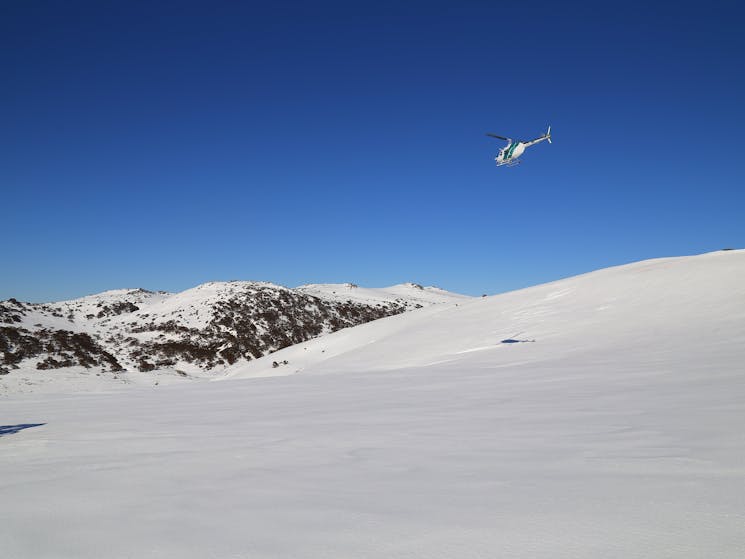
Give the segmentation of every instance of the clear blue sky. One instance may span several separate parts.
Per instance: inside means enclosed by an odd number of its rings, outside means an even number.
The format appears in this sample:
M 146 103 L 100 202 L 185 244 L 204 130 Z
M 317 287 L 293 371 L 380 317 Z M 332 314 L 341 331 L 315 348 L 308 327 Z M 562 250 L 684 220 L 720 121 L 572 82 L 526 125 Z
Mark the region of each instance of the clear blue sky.
M 313 282 L 353 282 L 372 287 L 412 281 L 470 294 L 496 293 L 643 258 L 691 254 L 745 245 L 744 147 L 745 103 L 743 11 L 736 2 L 425 2 L 49 1 L 7 0 L 0 3 L 0 233 L 2 241 L 0 299 L 59 300 L 124 286 L 179 291 L 209 280 L 253 279 L 293 286 Z M 485 132 L 528 138 L 539 135 L 550 122 L 555 143 L 533 146 L 516 168 L 495 168 L 493 158 L 500 143 L 485 136 Z

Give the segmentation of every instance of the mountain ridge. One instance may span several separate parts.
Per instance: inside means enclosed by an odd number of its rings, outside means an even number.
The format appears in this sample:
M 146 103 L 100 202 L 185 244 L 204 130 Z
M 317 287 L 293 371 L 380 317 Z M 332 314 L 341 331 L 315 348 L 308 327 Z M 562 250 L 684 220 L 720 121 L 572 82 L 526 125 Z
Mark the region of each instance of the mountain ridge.
M 402 284 L 385 288 L 360 288 L 353 284 L 323 284 L 290 288 L 268 282 L 250 281 L 213 281 L 176 293 L 146 290 L 141 288 L 111 290 L 75 299 L 51 303 L 27 303 L 12 299 L 0 302 L 0 376 L 23 369 L 28 377 L 33 370 L 82 368 L 99 376 L 103 373 L 116 376 L 123 371 L 151 372 L 162 369 L 182 377 L 212 376 L 221 369 L 243 360 L 251 360 L 326 333 L 431 305 L 452 303 L 469 297 L 413 284 Z

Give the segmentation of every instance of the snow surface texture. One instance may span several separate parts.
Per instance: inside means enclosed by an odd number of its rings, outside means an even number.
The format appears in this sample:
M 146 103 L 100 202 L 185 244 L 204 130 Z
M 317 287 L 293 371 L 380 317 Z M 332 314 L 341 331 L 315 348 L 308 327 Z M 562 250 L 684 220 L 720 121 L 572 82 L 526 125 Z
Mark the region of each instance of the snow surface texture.
M 0 551 L 11 558 L 462 558 L 745 558 L 745 250 L 648 261 L 600 271 L 512 293 L 397 315 L 331 334 L 232 369 L 235 378 L 299 372 L 276 377 L 140 388 L 103 394 L 9 396 L 0 401 Z M 299 364 L 294 368 L 272 368 L 278 358 Z

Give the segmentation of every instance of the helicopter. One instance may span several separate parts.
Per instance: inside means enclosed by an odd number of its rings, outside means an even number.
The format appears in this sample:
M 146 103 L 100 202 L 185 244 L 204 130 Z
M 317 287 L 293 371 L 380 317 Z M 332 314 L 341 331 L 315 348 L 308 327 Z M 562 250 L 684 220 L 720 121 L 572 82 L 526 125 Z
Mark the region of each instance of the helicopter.
M 507 165 L 512 166 L 521 162 L 517 159 L 523 154 L 526 148 L 546 140 L 551 144 L 551 128 L 549 124 L 547 131 L 544 135 L 530 141 L 516 140 L 490 133 L 485 134 L 488 136 L 507 141 L 508 145 L 501 149 L 495 159 L 497 166 Z

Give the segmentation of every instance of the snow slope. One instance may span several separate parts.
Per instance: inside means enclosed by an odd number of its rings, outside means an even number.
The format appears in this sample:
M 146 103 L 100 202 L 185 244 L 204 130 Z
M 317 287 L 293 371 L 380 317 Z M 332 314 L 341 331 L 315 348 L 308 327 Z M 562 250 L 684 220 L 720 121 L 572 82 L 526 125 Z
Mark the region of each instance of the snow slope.
M 426 287 L 413 283 L 400 284 L 384 288 L 368 288 L 360 287 L 355 284 L 346 283 L 344 284 L 310 284 L 301 286 L 294 289 L 308 294 L 324 298 L 334 298 L 342 301 L 349 300 L 366 303 L 405 301 L 421 307 L 450 302 L 457 302 L 471 299 L 471 297 L 446 291 L 433 286 Z
M 229 374 L 238 377 L 261 376 L 288 372 L 270 370 L 271 361 L 286 360 L 295 365 L 291 372 L 321 372 L 392 369 L 447 363 L 482 363 L 486 366 L 508 366 L 574 357 L 584 359 L 609 355 L 648 362 L 651 356 L 668 357 L 684 350 L 709 354 L 715 348 L 732 349 L 732 336 L 741 336 L 745 330 L 745 251 L 725 251 L 690 257 L 656 259 L 603 270 L 510 293 L 421 310 L 414 314 L 387 318 L 288 348 L 259 360 L 233 367 Z M 513 339 L 522 343 L 499 343 Z
M 545 558 L 741 558 L 745 552 L 745 250 L 639 262 L 498 296 L 420 310 L 345 329 L 232 370 L 234 377 L 296 372 L 271 378 L 239 379 L 93 395 L 16 395 L 0 401 L 0 550 L 13 558 L 285 558 L 494 557 Z M 274 370 L 270 361 L 283 358 L 291 365 Z

